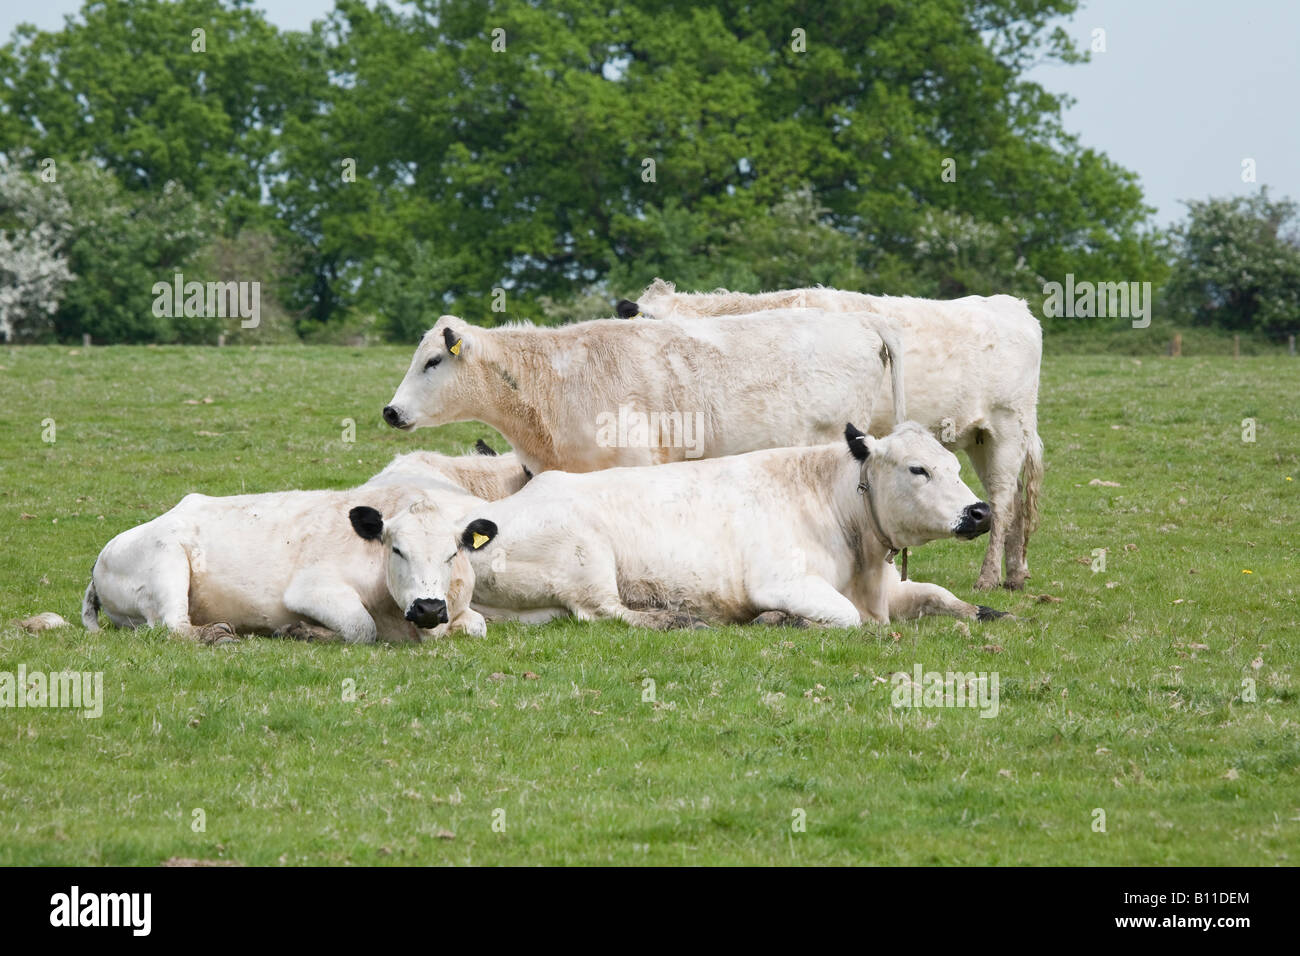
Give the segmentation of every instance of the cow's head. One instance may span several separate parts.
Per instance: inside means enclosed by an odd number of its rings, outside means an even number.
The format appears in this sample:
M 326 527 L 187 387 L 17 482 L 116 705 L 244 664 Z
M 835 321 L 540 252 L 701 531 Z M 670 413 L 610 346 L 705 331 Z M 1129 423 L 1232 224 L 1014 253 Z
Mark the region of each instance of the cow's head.
M 959 460 L 918 423 L 905 421 L 880 440 L 870 437 L 848 423 L 844 433 L 851 453 L 860 465 L 865 508 L 872 509 L 880 529 L 893 547 L 916 547 L 930 540 L 953 536 L 970 540 L 990 530 L 991 506 L 980 499 L 961 481 Z
M 479 390 L 476 372 L 477 344 L 468 324 L 453 316 L 444 315 L 420 341 L 410 365 L 392 400 L 383 410 L 384 420 L 392 426 L 404 430 L 437 425 L 472 417 Z
M 363 539 L 379 543 L 383 549 L 387 588 L 393 600 L 404 613 L 405 619 L 421 629 L 433 629 L 454 619 L 468 606 L 474 588 L 474 573 L 466 552 L 483 547 L 497 534 L 497 525 L 485 519 L 476 519 L 463 528 L 453 525 L 430 500 L 421 499 L 387 519 L 375 508 L 364 506 L 354 507 L 348 514 L 354 530 Z

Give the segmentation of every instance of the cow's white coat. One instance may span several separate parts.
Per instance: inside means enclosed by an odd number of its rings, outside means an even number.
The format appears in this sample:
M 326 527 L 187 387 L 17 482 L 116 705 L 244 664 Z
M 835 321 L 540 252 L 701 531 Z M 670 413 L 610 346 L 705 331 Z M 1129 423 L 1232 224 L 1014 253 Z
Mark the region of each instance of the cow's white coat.
M 567 614 L 583 620 L 617 618 L 634 625 L 659 628 L 685 625 L 693 618 L 744 623 L 772 611 L 838 628 L 934 613 L 983 618 L 995 613 L 962 601 L 937 585 L 900 580 L 885 540 L 900 548 L 958 534 L 973 536 L 988 525 L 988 508 L 960 481 L 958 460 L 919 425 L 906 422 L 883 439 L 860 438 L 868 454 L 860 464 L 842 440 L 821 446 L 776 449 L 701 461 L 607 470 L 585 474 L 546 472 L 513 497 L 476 508 L 467 516 L 492 520 L 501 530 L 493 542 L 471 556 L 476 578 L 474 605 L 488 616 L 540 621 Z M 876 530 L 859 483 L 869 485 L 881 528 Z
M 410 640 L 448 632 L 487 633 L 483 618 L 469 607 L 474 575 L 460 540 L 464 525 L 458 516 L 485 500 L 466 491 L 459 481 L 486 493 L 509 493 L 523 484 L 523 468 L 512 455 L 448 457 L 423 451 L 399 456 L 367 484 L 346 491 L 298 491 L 219 497 L 191 493 L 166 514 L 113 537 L 97 558 L 83 604 L 83 623 L 96 630 L 101 608 L 113 624 L 125 627 L 161 625 L 189 637 L 208 625 L 226 624 L 232 631 L 265 633 L 301 625 L 319 625 L 350 642 Z M 405 619 L 407 610 L 419 599 L 446 601 L 448 623 L 423 631 Z M 348 517 L 358 507 L 373 508 L 383 516 L 382 540 L 363 540 Z
M 385 414 L 398 427 L 415 428 L 476 419 L 501 431 L 533 474 L 555 469 L 575 472 L 723 456 L 767 447 L 811 444 L 833 440 L 848 419 L 893 418 L 894 410 L 882 406 L 886 373 L 901 374 L 901 362 L 886 362 L 899 333 L 891 321 L 867 314 L 778 310 L 751 317 L 654 323 L 599 320 L 558 327 L 509 326 L 483 329 L 444 315 L 423 338 Z M 601 437 L 602 423 L 626 407 L 642 414 L 679 415 L 700 423 L 699 455 L 689 455 L 687 446 L 618 444 Z
M 901 330 L 907 416 L 929 427 L 948 447 L 966 450 L 993 506 L 993 523 L 985 558 L 975 586 L 984 590 L 1000 583 L 1005 553 L 1005 586 L 1021 588 L 1029 573 L 1026 557 L 1028 536 L 1036 526 L 1043 470 L 1042 443 L 1037 430 L 1037 407 L 1042 346 L 1041 326 L 1022 300 L 1003 295 L 965 297 L 948 301 L 868 295 L 825 288 L 808 288 L 752 295 L 721 290 L 711 293 L 677 293 L 671 283 L 656 279 L 636 300 L 644 316 L 669 321 L 751 315 L 762 310 L 813 307 L 831 311 L 872 312 L 896 321 Z M 866 430 L 875 435 L 884 435 L 895 424 L 888 415 L 875 414 Z M 890 408 L 890 401 L 883 401 L 877 410 Z

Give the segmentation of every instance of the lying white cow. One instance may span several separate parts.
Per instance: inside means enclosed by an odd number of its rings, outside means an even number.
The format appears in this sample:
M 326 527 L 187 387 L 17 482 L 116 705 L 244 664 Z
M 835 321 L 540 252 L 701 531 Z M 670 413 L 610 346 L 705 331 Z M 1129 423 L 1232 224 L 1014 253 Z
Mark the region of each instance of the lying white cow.
M 492 544 L 470 555 L 476 577 L 474 605 L 490 619 L 509 618 L 536 622 L 567 614 L 583 620 L 618 618 L 636 627 L 665 628 L 690 625 L 696 617 L 734 623 L 790 617 L 835 627 L 939 613 L 985 620 L 1003 613 L 962 601 L 938 585 L 903 580 L 891 562 L 895 550 L 946 537 L 974 538 L 988 530 L 990 511 L 960 480 L 958 460 L 919 425 L 908 422 L 881 439 L 867 437 L 849 424 L 842 440 L 825 446 L 775 449 L 698 462 L 601 471 L 588 474 L 544 472 L 513 497 L 481 506 L 468 514 L 502 528 Z
M 894 379 L 902 373 L 896 350 L 897 329 L 888 321 L 868 314 L 790 310 L 722 320 L 628 324 L 614 319 L 545 328 L 521 325 L 479 329 L 451 316 L 442 316 L 418 346 L 410 366 L 383 416 L 391 426 L 408 429 L 466 420 L 484 421 L 505 435 L 532 473 L 555 469 L 578 472 L 733 454 L 767 447 L 824 442 L 836 436 L 848 416 L 891 418 L 902 411 L 878 408 L 887 364 Z
M 483 524 L 453 523 L 462 512 L 484 502 L 448 478 L 474 476 L 481 491 L 493 483 L 508 488 L 524 470 L 508 456 L 455 458 L 419 452 L 399 457 L 369 483 L 347 491 L 301 491 L 221 497 L 190 494 L 166 514 L 115 536 L 99 555 L 83 600 L 82 623 L 96 631 L 100 609 L 119 627 L 162 625 L 184 636 L 207 641 L 231 638 L 236 632 L 279 633 L 317 638 L 337 635 L 347 642 L 419 640 L 422 632 L 484 634 L 484 618 L 469 607 L 474 575 L 466 553 L 491 539 Z
M 391 463 L 364 484 L 362 488 L 388 485 L 415 485 L 430 491 L 447 490 L 454 492 L 462 491 L 482 500 L 495 501 L 517 492 L 532 476 L 513 451 L 500 455 L 480 440 L 476 446 L 477 454 L 453 457 L 434 452 L 416 451 L 396 456 Z
M 890 317 L 901 326 L 906 406 L 909 417 L 928 426 L 947 447 L 965 449 L 985 489 L 994 512 L 989 543 L 975 587 L 984 590 L 999 585 L 1005 551 L 1005 587 L 1019 590 L 1029 575 L 1026 552 L 1029 535 L 1036 528 L 1043 472 L 1042 443 L 1037 430 L 1037 405 L 1042 345 L 1041 326 L 1022 300 L 1007 296 L 970 296 L 949 301 L 867 295 L 824 288 L 808 288 L 754 295 L 728 292 L 677 293 L 671 283 L 656 279 L 634 302 L 620 301 L 617 311 L 626 318 L 639 315 L 666 320 L 750 315 L 761 310 L 812 307 L 834 311 L 873 312 Z M 894 423 L 887 415 L 876 414 L 866 430 L 875 435 L 886 434 Z

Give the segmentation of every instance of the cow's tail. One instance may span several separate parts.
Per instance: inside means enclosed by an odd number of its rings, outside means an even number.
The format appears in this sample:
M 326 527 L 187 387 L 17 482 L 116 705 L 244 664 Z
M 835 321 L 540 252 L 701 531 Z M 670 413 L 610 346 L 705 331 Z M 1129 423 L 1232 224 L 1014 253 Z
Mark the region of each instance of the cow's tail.
M 83 624 L 88 631 L 99 631 L 98 615 L 101 605 L 95 586 L 93 576 L 84 593 L 81 617 Z
M 900 424 L 907 420 L 903 373 L 904 355 L 900 326 L 892 320 L 881 320 L 878 325 L 878 331 L 883 343 L 882 358 L 889 368 L 893 396 L 894 424 Z
M 1028 445 L 1022 471 L 1023 498 L 1021 503 L 1023 518 L 1024 535 L 1027 543 L 1029 535 L 1038 528 L 1039 520 L 1039 503 L 1044 473 L 1043 444 L 1035 426 L 1028 432 Z

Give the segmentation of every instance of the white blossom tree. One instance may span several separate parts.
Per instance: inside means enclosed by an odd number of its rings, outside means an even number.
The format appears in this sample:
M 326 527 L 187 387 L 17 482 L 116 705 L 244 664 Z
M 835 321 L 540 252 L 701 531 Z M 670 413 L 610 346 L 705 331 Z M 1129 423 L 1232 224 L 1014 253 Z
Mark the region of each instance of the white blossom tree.
M 75 278 L 63 253 L 68 234 L 70 208 L 57 182 L 46 182 L 32 172 L 29 154 L 17 153 L 11 156 L 0 155 L 0 340 L 12 342 L 36 341 L 46 337 L 53 331 L 53 318 L 68 284 Z

